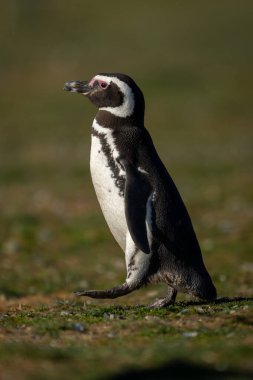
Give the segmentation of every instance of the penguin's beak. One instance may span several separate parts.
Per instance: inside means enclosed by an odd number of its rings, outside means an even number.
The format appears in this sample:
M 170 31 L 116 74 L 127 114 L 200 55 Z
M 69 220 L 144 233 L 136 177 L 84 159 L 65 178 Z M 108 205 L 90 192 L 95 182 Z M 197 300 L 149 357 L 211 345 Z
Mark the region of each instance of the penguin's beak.
M 76 80 L 78 81 L 70 81 L 65 83 L 64 86 L 63 90 L 72 92 L 76 92 L 86 95 L 90 92 L 92 88 L 87 81 L 82 81 Z

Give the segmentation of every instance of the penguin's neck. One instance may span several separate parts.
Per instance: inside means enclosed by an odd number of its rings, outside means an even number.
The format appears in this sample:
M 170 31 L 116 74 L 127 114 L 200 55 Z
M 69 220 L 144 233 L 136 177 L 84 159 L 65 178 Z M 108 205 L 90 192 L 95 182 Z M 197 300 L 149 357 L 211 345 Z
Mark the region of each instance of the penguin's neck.
M 138 113 L 134 111 L 131 116 L 123 117 L 117 116 L 108 111 L 103 110 L 99 110 L 96 115 L 95 119 L 99 125 L 105 128 L 114 129 L 123 126 L 131 126 L 140 127 L 140 128 L 144 127 L 144 112 L 142 112 Z

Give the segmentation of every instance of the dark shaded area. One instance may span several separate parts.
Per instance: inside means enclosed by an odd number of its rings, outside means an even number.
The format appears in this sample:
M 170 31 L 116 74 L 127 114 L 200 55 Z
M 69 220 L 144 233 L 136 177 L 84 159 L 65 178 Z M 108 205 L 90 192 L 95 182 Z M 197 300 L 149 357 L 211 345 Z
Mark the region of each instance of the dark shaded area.
M 242 380 L 251 379 L 253 378 L 253 372 L 226 370 L 221 370 L 215 369 L 208 367 L 200 366 L 193 364 L 181 361 L 174 361 L 159 367 L 150 369 L 136 370 L 126 370 L 114 376 L 106 378 L 109 380 L 127 380 L 131 379 L 160 380 L 184 380 L 188 379 L 203 380 L 213 380 L 217 379 L 228 380 L 238 379 Z
M 200 301 L 191 301 L 193 300 L 187 301 L 181 301 L 175 302 L 175 304 L 166 306 L 168 307 L 168 308 L 174 305 L 176 306 L 183 307 L 193 306 L 210 305 L 220 305 L 235 302 L 239 303 L 242 302 L 253 302 L 253 298 L 251 297 L 223 297 L 215 300 L 211 302 L 199 300 Z M 145 307 L 146 305 L 125 306 L 117 305 L 118 310 L 132 310 Z M 110 309 L 110 307 L 107 308 Z
M 219 305 L 220 304 L 224 304 L 232 302 L 238 302 L 250 301 L 248 302 L 253 301 L 253 298 L 251 297 L 220 297 L 222 298 L 217 298 L 217 299 L 211 302 L 213 304 Z M 178 304 L 183 304 L 189 306 L 205 305 L 209 304 L 210 302 L 202 301 L 190 301 L 188 302 L 181 302 Z

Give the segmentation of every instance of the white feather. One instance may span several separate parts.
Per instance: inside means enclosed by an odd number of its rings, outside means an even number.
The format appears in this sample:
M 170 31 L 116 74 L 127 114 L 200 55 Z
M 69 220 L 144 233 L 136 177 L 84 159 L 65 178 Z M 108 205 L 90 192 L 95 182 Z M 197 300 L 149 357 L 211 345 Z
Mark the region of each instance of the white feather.
M 144 174 L 148 174 L 148 172 L 142 168 L 140 167 L 138 167 L 137 170 L 142 173 Z
M 126 282 L 130 284 L 139 283 L 144 278 L 148 271 L 150 265 L 151 255 L 152 254 L 147 254 L 141 251 L 140 250 L 136 251 L 136 247 L 128 230 L 126 237 L 126 249 L 125 254 L 126 264 L 128 275 L 126 281 Z
M 123 250 L 125 250 L 125 244 L 127 227 L 126 222 L 125 215 L 124 198 L 119 195 L 119 190 L 116 186 L 110 168 L 109 169 L 107 158 L 103 152 L 101 143 L 99 137 L 92 135 L 90 162 L 90 168 L 92 180 L 98 200 L 107 223 L 114 237 Z M 115 156 L 119 155 L 117 150 L 110 130 L 102 127 L 94 120 L 93 127 L 96 131 L 104 135 L 105 138 Z

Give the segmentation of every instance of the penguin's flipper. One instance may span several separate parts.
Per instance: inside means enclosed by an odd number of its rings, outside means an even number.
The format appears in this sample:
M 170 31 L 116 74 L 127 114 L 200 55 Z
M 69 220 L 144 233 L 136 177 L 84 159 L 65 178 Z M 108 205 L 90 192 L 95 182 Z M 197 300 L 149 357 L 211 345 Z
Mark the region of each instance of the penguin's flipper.
M 148 237 L 148 231 L 149 223 L 147 219 L 148 215 L 147 206 L 149 198 L 152 194 L 152 189 L 150 184 L 146 173 L 140 170 L 123 158 L 120 162 L 124 168 L 126 172 L 126 179 L 124 196 L 125 200 L 125 212 L 127 224 L 130 234 L 137 248 L 147 254 L 151 253 L 150 252 L 150 243 Z

